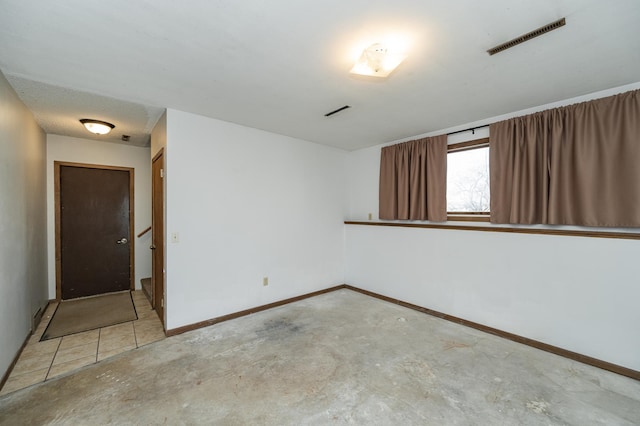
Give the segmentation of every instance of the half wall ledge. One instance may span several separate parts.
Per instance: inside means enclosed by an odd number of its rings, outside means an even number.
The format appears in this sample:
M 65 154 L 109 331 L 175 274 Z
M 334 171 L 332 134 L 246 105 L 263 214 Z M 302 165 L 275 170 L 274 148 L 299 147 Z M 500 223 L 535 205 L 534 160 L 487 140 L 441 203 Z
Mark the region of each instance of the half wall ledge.
M 377 226 L 434 229 L 460 230 L 467 231 L 493 232 L 546 235 L 564 236 L 585 237 L 600 238 L 621 239 L 640 240 L 640 233 L 634 232 L 599 231 L 537 228 L 512 227 L 502 226 L 482 226 L 428 223 L 387 222 L 350 221 L 344 221 L 345 225 Z

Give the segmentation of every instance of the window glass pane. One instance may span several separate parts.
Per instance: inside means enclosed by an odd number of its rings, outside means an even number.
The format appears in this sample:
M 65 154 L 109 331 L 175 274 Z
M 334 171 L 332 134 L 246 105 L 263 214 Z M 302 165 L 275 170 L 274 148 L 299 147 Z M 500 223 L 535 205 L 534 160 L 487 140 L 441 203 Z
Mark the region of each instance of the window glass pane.
M 447 211 L 452 212 L 489 212 L 490 207 L 489 178 L 489 146 L 458 152 L 450 152 L 447 157 Z

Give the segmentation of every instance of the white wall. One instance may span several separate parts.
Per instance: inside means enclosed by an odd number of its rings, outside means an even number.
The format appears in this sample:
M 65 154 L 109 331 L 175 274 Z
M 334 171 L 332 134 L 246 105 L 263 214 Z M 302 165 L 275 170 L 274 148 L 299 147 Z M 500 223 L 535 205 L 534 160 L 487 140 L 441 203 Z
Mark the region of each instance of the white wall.
M 343 283 L 344 279 L 345 152 L 296 139 L 170 109 L 167 113 L 167 154 L 166 158 L 167 214 L 167 329 L 174 328 Z M 171 243 L 172 233 L 179 233 L 179 242 Z M 267 275 L 270 284 L 264 288 L 262 280 Z
M 56 295 L 55 252 L 55 214 L 54 191 L 54 161 L 72 162 L 101 165 L 128 167 L 134 168 L 134 228 L 133 232 L 135 249 L 135 285 L 139 290 L 141 278 L 151 277 L 151 254 L 149 248 L 151 241 L 151 231 L 140 238 L 136 235 L 151 225 L 151 171 L 150 148 L 145 148 L 113 143 L 99 142 L 92 140 L 49 134 L 47 140 L 46 178 L 47 182 L 47 237 L 49 278 L 48 283 L 49 298 L 54 299 Z
M 640 288 L 637 283 L 640 270 L 637 260 L 640 250 L 639 241 L 541 235 L 523 235 L 467 231 L 379 227 L 348 225 L 346 231 L 347 283 L 361 288 L 577 352 L 640 371 L 640 340 L 638 336 Z
M 19 99 L 1 72 L 0 75 L 0 236 L 0 331 L 0 378 L 4 375 L 30 331 L 34 314 L 47 303 L 47 280 L 45 190 L 45 134 L 36 123 L 31 113 Z
M 346 230 L 346 283 L 412 303 L 574 351 L 640 371 L 640 340 L 638 336 L 640 289 L 638 285 L 640 245 L 638 241 L 593 238 L 427 229 L 393 228 L 347 225 Z M 349 220 L 367 220 L 369 212 L 377 219 L 378 201 L 379 160 L 382 145 L 349 153 L 348 164 L 350 190 Z M 640 82 L 628 86 L 485 120 L 489 123 L 512 116 L 609 95 L 639 88 Z M 484 123 L 470 123 L 428 134 L 435 135 Z M 463 134 L 450 139 L 450 143 L 486 136 Z

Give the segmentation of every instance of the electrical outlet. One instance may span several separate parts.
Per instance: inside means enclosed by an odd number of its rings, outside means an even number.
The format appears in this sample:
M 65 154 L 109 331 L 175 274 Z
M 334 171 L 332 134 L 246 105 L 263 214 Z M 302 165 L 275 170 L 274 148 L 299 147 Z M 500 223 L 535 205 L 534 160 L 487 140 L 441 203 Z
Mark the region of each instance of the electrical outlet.
M 372 220 L 372 213 L 368 213 L 368 220 Z
M 263 286 L 268 286 L 269 282 L 269 281 L 268 277 L 263 277 Z

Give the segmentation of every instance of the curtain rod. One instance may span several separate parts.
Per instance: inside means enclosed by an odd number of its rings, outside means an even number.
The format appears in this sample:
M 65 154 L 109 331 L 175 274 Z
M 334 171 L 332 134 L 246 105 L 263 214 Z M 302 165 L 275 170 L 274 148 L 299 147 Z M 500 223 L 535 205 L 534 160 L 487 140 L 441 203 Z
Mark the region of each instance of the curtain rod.
M 478 129 L 487 127 L 491 126 L 488 124 L 487 125 L 483 125 L 470 128 L 462 130 L 455 131 L 453 132 L 447 133 L 447 135 L 451 135 L 465 132 L 470 131 L 473 133 L 471 134 L 475 134 L 475 130 Z

